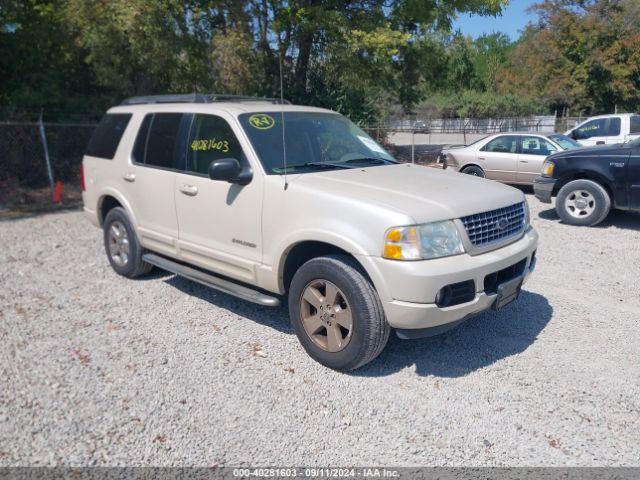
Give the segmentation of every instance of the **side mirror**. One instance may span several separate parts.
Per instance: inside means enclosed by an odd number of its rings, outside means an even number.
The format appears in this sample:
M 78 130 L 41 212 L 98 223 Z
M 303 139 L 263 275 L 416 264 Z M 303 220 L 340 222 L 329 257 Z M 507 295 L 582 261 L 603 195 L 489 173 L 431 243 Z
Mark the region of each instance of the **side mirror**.
M 208 171 L 210 179 L 214 180 L 225 181 L 236 184 L 245 185 L 249 183 L 252 178 L 251 170 L 243 171 L 237 159 L 229 158 L 225 158 L 218 160 L 212 161 L 209 167 L 209 171 Z
M 577 132 L 577 130 L 574 130 L 570 132 L 569 137 L 573 139 L 574 140 L 578 140 L 579 136 Z

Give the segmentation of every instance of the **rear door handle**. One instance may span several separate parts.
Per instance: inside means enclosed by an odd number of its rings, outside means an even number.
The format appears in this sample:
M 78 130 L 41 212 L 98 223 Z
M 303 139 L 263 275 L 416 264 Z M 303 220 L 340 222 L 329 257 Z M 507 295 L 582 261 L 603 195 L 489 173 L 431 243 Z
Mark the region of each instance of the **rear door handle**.
M 196 196 L 198 192 L 198 188 L 194 185 L 182 184 L 179 188 L 180 191 L 184 194 L 190 196 Z
M 485 157 L 478 157 L 479 160 L 485 160 Z
M 529 163 L 528 160 L 520 160 L 521 163 Z
M 128 182 L 134 182 L 136 178 L 136 177 L 135 173 L 126 173 L 123 175 L 123 179 Z

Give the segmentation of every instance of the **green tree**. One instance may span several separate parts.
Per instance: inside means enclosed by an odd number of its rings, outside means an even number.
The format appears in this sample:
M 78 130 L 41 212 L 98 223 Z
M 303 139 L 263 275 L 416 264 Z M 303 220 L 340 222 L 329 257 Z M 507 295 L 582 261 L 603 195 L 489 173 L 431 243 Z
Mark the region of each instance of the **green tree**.
M 640 106 L 640 16 L 637 2 L 620 0 L 547 0 L 535 6 L 534 10 L 539 16 L 539 21 L 527 27 L 522 38 L 510 55 L 510 67 L 501 71 L 500 90 L 520 94 L 537 94 L 552 108 L 560 111 L 566 108 L 586 113 L 611 112 L 616 108 L 635 110 Z

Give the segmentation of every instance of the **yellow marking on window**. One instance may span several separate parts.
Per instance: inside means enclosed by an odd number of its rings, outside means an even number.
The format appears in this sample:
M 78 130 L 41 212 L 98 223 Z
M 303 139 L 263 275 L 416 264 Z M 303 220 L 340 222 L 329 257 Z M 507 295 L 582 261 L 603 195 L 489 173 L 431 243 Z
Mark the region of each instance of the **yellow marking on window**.
M 249 122 L 253 127 L 257 129 L 264 130 L 269 129 L 273 127 L 275 123 L 274 119 L 270 116 L 266 114 L 254 114 L 249 117 Z
M 197 139 L 193 140 L 190 146 L 193 151 L 204 151 L 217 150 L 225 153 L 229 152 L 229 144 L 228 140 L 218 140 L 214 138 L 209 139 Z

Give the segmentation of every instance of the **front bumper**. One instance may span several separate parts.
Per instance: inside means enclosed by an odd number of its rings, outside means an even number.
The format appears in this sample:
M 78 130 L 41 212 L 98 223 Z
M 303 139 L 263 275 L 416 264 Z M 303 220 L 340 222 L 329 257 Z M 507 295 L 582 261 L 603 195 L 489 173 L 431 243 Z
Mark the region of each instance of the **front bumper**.
M 530 227 L 519 240 L 507 246 L 479 255 L 473 256 L 466 254 L 439 259 L 413 262 L 400 262 L 376 257 L 378 270 L 385 282 L 391 299 L 383 299 L 383 306 L 388 323 L 394 328 L 403 330 L 430 329 L 457 322 L 492 307 L 498 295 L 485 287 L 485 277 L 525 261 L 521 275 L 525 282 L 535 266 L 535 253 L 538 242 L 538 234 Z M 439 290 L 448 285 L 473 280 L 475 284 L 475 297 L 470 301 L 447 307 L 439 307 L 436 303 L 436 296 Z
M 551 199 L 556 180 L 552 178 L 539 176 L 534 179 L 533 187 L 536 198 L 537 198 L 544 203 L 551 203 Z

